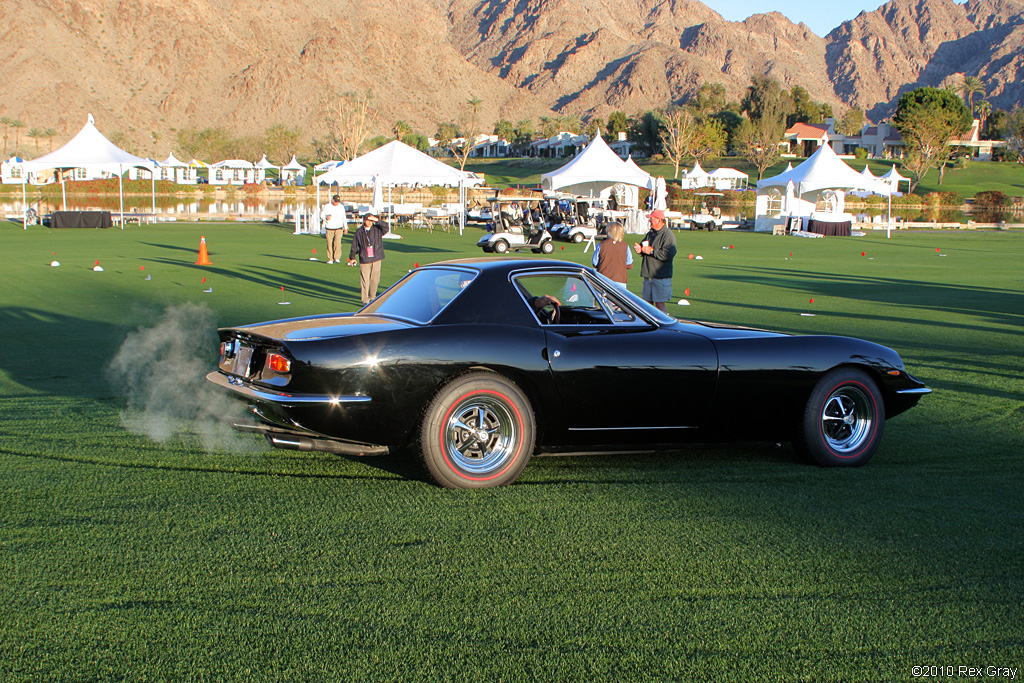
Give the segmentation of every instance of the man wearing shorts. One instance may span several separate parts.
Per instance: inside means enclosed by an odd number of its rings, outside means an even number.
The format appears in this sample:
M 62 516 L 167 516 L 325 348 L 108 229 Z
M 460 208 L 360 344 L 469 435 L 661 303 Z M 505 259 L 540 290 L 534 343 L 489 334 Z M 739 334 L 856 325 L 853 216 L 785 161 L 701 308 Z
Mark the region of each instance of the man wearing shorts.
M 643 280 L 642 298 L 663 312 L 667 312 L 666 305 L 672 295 L 673 262 L 677 249 L 675 236 L 666 226 L 664 214 L 661 210 L 655 210 L 648 214 L 651 228 L 640 244 L 634 245 L 634 250 L 642 256 L 641 273 Z

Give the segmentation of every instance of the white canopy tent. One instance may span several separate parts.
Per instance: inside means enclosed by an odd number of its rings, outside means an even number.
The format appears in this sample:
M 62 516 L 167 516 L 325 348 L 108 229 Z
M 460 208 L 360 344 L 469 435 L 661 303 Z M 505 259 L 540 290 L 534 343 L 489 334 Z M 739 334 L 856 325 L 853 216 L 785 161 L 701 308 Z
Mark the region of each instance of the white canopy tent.
M 118 175 L 121 227 L 124 223 L 123 175 L 128 168 L 145 168 L 150 170 L 152 185 L 152 207 L 155 214 L 155 162 L 131 154 L 119 148 L 102 135 L 96 127 L 94 117 L 89 113 L 86 125 L 67 143 L 60 148 L 36 159 L 24 162 L 26 172 L 50 169 L 63 170 L 82 168 L 92 172 L 105 172 Z M 66 210 L 66 196 L 63 177 L 61 181 L 63 205 Z
M 266 154 L 263 155 L 260 161 L 255 163 L 254 166 L 257 172 L 255 179 L 255 182 L 260 183 L 265 179 L 267 170 L 272 169 L 279 169 L 281 168 L 268 161 Z
M 789 171 L 757 181 L 758 193 L 755 226 L 755 230 L 770 230 L 772 221 L 767 214 L 768 199 L 770 194 L 783 195 L 787 192 L 787 187 L 791 182 L 794 189 L 793 201 L 787 200 L 784 210 L 791 216 L 801 217 L 812 213 L 819 198 L 825 191 L 863 190 L 886 196 L 891 196 L 890 185 L 873 177 L 869 178 L 858 172 L 842 161 L 828 144 L 822 144 L 809 158 Z M 842 214 L 842 195 L 838 193 L 839 199 L 834 211 Z
M 684 188 L 695 189 L 708 186 L 709 182 L 709 175 L 701 166 L 699 161 L 695 161 L 693 168 L 684 172 L 681 179 L 681 183 Z
M 654 190 L 654 178 L 637 166 L 632 160 L 623 161 L 598 134 L 573 160 L 558 169 L 542 175 L 542 188 L 548 190 L 564 190 L 578 195 L 605 196 L 614 185 L 621 183 Z
M 484 184 L 484 179 L 474 174 L 457 169 L 398 140 L 394 140 L 374 150 L 342 164 L 315 178 L 317 189 L 317 204 L 319 208 L 319 186 L 324 185 L 355 186 L 359 185 L 387 187 L 402 186 L 437 186 L 460 187 L 460 203 L 463 209 L 460 213 L 460 233 L 464 229 L 465 213 L 465 188 Z
M 745 189 L 748 185 L 749 175 L 732 168 L 719 168 L 707 174 L 713 187 L 718 190 L 727 189 Z
M 287 164 L 281 167 L 281 177 L 283 182 L 291 181 L 292 184 L 303 186 L 306 169 L 307 168 L 298 162 L 294 153 L 291 161 Z
M 899 182 L 910 182 L 911 179 L 903 176 L 896 170 L 895 166 L 891 166 L 889 171 L 883 175 L 878 179 L 889 184 L 893 193 L 898 192 L 898 186 Z
M 861 173 L 865 178 L 874 179 L 877 178 L 870 169 L 869 165 L 865 164 L 865 165 Z

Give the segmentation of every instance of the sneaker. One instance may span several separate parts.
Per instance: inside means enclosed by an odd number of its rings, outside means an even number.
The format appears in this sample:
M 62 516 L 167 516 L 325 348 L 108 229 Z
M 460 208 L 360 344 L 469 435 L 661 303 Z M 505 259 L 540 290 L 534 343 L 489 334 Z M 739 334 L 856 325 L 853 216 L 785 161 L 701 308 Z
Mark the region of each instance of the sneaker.
M 333 260 L 329 260 L 325 263 L 329 264 L 333 264 L 334 262 Z

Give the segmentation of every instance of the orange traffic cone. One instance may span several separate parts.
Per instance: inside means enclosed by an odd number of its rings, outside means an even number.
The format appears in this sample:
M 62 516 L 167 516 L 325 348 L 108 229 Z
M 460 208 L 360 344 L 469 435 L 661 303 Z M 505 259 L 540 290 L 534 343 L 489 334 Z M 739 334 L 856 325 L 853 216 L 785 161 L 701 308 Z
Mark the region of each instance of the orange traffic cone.
M 205 237 L 201 237 L 201 240 L 198 258 L 196 265 L 212 265 L 210 261 L 206 243 Z

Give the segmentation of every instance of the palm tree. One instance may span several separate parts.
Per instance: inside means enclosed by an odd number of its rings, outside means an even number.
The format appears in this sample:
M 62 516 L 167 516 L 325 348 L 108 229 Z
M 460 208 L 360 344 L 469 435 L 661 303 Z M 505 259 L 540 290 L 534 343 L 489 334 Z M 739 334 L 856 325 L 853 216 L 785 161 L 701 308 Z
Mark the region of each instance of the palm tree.
M 4 148 L 3 157 L 6 159 L 8 151 L 8 142 L 9 128 L 13 125 L 14 121 L 12 117 L 4 115 L 6 116 L 0 116 L 0 122 L 4 127 Z
M 992 104 L 987 100 L 979 100 L 977 104 L 977 112 L 979 120 L 979 136 L 985 128 L 988 118 L 992 111 Z
M 30 138 L 34 140 L 35 146 L 36 156 L 40 155 L 39 154 L 39 139 L 44 137 L 44 133 L 43 129 L 37 127 L 33 127 L 25 134 Z
M 25 127 L 27 125 L 19 119 L 13 119 L 9 125 L 15 129 L 15 150 L 16 152 L 20 144 L 20 129 Z
M 973 76 L 965 76 L 960 86 L 960 90 L 964 97 L 965 103 L 968 103 L 968 108 L 972 116 L 974 115 L 974 95 L 977 93 L 985 93 L 985 88 L 984 83 L 979 77 Z

